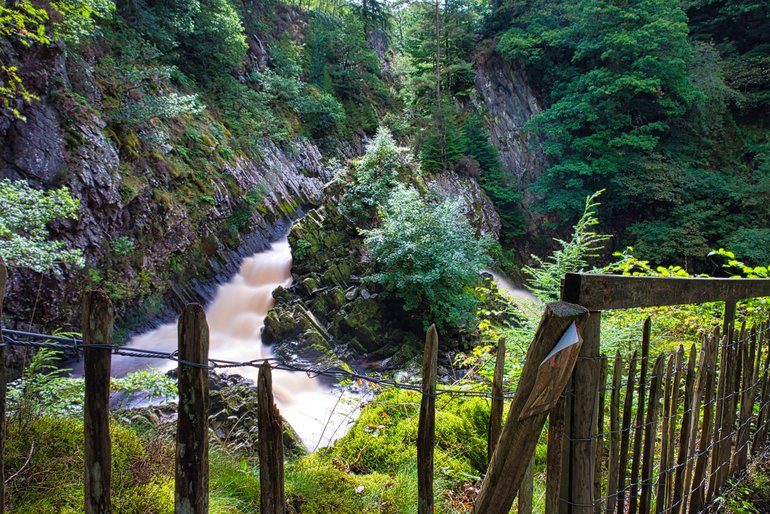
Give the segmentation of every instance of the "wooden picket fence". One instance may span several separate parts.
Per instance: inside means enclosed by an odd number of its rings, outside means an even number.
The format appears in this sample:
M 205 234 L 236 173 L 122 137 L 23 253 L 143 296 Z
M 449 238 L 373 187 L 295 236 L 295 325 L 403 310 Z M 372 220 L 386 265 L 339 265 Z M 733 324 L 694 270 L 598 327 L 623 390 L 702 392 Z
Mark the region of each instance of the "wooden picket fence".
M 498 349 L 493 383 L 489 435 L 489 467 L 472 511 L 477 514 L 507 514 L 518 496 L 518 514 L 532 513 L 533 457 L 547 420 L 546 513 L 699 513 L 729 484 L 729 478 L 744 472 L 752 456 L 760 455 L 767 443 L 770 414 L 770 342 L 767 325 L 734 330 L 735 301 L 745 298 L 770 296 L 770 280 L 676 279 L 568 274 L 563 284 L 562 301 L 547 304 L 530 347 L 506 421 L 502 425 L 504 343 Z M 193 303 L 183 310 L 178 327 L 179 390 L 175 476 L 175 509 L 177 513 L 208 513 L 208 470 L 209 334 L 203 307 Z M 111 513 L 110 486 L 109 383 L 112 348 L 113 309 L 105 293 L 95 290 L 84 295 L 82 318 L 85 366 L 85 513 Z M 601 310 L 708 302 L 726 301 L 724 330 L 704 336 L 702 346 L 656 356 L 650 373 L 650 319 L 645 323 L 641 339 L 641 356 L 635 355 L 626 363 L 618 354 L 611 362 L 599 353 Z M 261 513 L 287 513 L 284 491 L 282 420 L 273 400 L 270 363 L 262 364 L 257 382 Z M 426 337 L 417 446 L 419 514 L 434 513 L 433 472 L 438 335 L 432 326 Z M 584 339 L 567 389 L 551 392 L 555 399 L 544 408 L 531 410 L 532 398 L 540 397 L 538 373 L 557 341 L 573 322 Z M 5 377 L 3 349 L 0 345 L 0 456 L 5 439 Z M 0 514 L 4 512 L 4 483 L 0 465 Z M 5 269 L 0 260 L 0 303 L 4 293 Z
M 770 350 L 767 323 L 751 327 L 734 328 L 737 300 L 770 296 L 770 280 L 663 278 L 583 274 L 567 274 L 562 285 L 562 300 L 585 306 L 591 313 L 583 333 L 584 341 L 571 388 L 566 391 L 566 417 L 552 411 L 550 429 L 566 435 L 561 439 L 563 465 L 549 469 L 548 513 L 705 513 L 710 503 L 727 489 L 730 477 L 740 477 L 748 467 L 750 455 L 759 456 L 767 445 L 770 398 Z M 649 355 L 651 319 L 643 324 L 639 350 L 625 363 L 618 353 L 612 359 L 600 354 L 601 311 L 607 310 L 703 303 L 725 301 L 724 326 L 705 331 L 701 344 L 653 356 Z

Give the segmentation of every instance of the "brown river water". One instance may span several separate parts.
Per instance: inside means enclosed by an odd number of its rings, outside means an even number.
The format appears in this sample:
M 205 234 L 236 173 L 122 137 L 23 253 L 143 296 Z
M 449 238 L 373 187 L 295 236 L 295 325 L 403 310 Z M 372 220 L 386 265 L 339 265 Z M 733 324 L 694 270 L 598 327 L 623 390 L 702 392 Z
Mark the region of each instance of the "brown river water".
M 230 281 L 219 286 L 213 300 L 206 308 L 210 337 L 209 358 L 240 362 L 273 357 L 271 348 L 262 344 L 260 335 L 266 315 L 274 303 L 271 292 L 280 285 L 285 287 L 291 284 L 291 268 L 292 258 L 288 241 L 285 239 L 272 243 L 270 249 L 244 259 L 239 271 Z M 351 396 L 342 393 L 304 373 L 273 370 L 273 392 L 281 414 L 297 432 L 309 450 L 328 445 L 343 435 L 356 415 Z M 177 348 L 177 323 L 171 323 L 132 338 L 124 348 L 132 347 L 171 352 Z M 117 376 L 149 367 L 165 372 L 176 367 L 176 362 L 115 356 L 113 360 L 113 374 Z M 230 374 L 238 374 L 255 382 L 259 371 L 254 367 L 228 368 Z

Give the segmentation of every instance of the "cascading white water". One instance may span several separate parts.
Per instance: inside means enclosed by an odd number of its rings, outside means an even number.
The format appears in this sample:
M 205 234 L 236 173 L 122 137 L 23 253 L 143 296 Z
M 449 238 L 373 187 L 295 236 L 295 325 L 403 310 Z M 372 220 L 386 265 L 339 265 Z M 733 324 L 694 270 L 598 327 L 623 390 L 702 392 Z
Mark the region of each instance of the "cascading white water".
M 522 299 L 535 302 L 539 302 L 541 301 L 529 291 L 515 285 L 504 277 L 499 274 L 489 270 L 486 272 L 490 273 L 498 287 L 514 299 Z
M 244 362 L 273 356 L 271 349 L 261 343 L 260 334 L 267 312 L 273 305 L 272 291 L 277 287 L 290 285 L 292 258 L 288 240 L 273 242 L 270 249 L 245 259 L 238 273 L 227 283 L 219 286 L 214 299 L 206 310 L 210 336 L 209 358 Z M 273 391 L 281 414 L 297 432 L 309 449 L 327 445 L 346 432 L 343 424 L 351 419 L 350 407 L 340 401 L 340 395 L 303 373 L 283 371 L 273 371 Z M 170 352 L 177 348 L 177 324 L 167 324 L 131 339 L 126 346 Z M 150 366 L 166 372 L 177 365 L 173 361 L 153 360 L 117 356 L 113 361 L 113 374 L 118 376 Z M 258 370 L 253 367 L 229 368 L 228 373 L 239 374 L 256 382 Z

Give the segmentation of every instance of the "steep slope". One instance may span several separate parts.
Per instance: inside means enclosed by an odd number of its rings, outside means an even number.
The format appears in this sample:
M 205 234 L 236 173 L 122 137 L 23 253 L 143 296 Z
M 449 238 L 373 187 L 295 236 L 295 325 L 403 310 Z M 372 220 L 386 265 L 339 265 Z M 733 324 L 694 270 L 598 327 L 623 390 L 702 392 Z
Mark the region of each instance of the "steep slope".
M 504 171 L 509 181 L 508 186 L 522 192 L 521 209 L 525 223 L 524 236 L 517 240 L 517 248 L 521 256 L 526 258 L 547 243 L 543 229 L 544 216 L 537 208 L 538 197 L 529 188 L 547 166 L 546 158 L 535 137 L 524 130 L 524 125 L 535 115 L 543 111 L 543 104 L 537 93 L 530 84 L 525 69 L 508 60 L 502 58 L 495 50 L 494 41 L 484 41 L 474 56 L 474 80 L 476 88 L 487 112 L 487 124 L 492 142 L 499 152 Z
M 26 122 L 5 111 L 0 114 L 0 172 L 4 178 L 28 181 L 34 188 L 47 189 L 66 185 L 80 202 L 79 220 L 54 222 L 50 234 L 84 250 L 87 262 L 86 270 L 67 269 L 41 275 L 22 269 L 12 269 L 5 311 L 16 323 L 53 327 L 76 326 L 80 291 L 91 286 L 103 287 L 114 301 L 121 327 L 141 326 L 190 301 L 206 302 L 216 282 L 233 273 L 241 257 L 264 248 L 268 241 L 284 233 L 306 205 L 320 202 L 323 183 L 329 179 L 317 141 L 302 135 L 307 125 L 295 115 L 286 117 L 290 130 L 274 125 L 256 133 L 240 118 L 225 115 L 215 92 L 203 88 L 160 55 L 151 42 L 121 18 L 102 21 L 101 34 L 77 45 L 60 44 L 3 47 L 4 56 L 18 68 L 27 88 L 37 99 L 20 108 Z M 268 73 L 281 62 L 267 53 L 288 42 L 271 39 L 272 32 L 249 34 L 250 47 L 241 73 L 253 68 Z M 283 6 L 274 16 L 281 22 L 273 28 L 300 38 L 307 26 L 307 14 Z M 352 145 L 359 136 L 348 139 L 340 132 L 328 131 L 323 138 L 336 140 L 334 155 L 342 158 L 355 152 Z M 258 92 L 244 85 L 242 102 Z M 227 72 L 222 80 L 235 87 L 239 81 Z M 264 109 L 265 122 L 275 114 Z

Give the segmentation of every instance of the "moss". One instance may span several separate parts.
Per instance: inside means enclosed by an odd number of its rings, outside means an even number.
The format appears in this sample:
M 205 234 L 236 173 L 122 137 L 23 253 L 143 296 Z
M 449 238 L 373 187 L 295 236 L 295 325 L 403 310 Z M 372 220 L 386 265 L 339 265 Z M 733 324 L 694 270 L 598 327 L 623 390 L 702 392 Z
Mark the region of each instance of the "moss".
M 22 427 L 18 422 L 9 423 L 5 464 L 8 477 L 21 470 L 8 485 L 8 511 L 38 513 L 81 512 L 84 499 L 82 483 L 84 460 L 83 446 L 84 430 L 82 421 L 69 418 L 57 418 L 45 416 L 25 422 Z M 111 423 L 110 430 L 112 445 L 112 477 L 113 499 L 118 512 L 149 512 L 134 502 L 140 499 L 147 500 L 147 492 L 138 491 L 154 481 L 156 475 L 138 473 L 149 459 L 157 459 L 158 455 L 148 455 L 140 438 L 132 429 L 118 423 Z M 29 462 L 24 468 L 24 463 L 30 454 Z M 164 510 L 152 510 L 159 513 Z
M 375 399 L 363 412 L 348 434 L 338 441 L 325 457 L 330 461 L 337 460 L 353 471 L 365 473 L 374 472 L 390 473 L 412 466 L 416 460 L 415 444 L 417 436 L 420 395 L 409 391 L 387 391 Z M 486 465 L 486 429 L 489 410 L 486 401 L 476 398 L 441 398 L 437 401 L 435 471 L 451 483 L 459 483 L 471 476 L 480 475 Z
M 389 339 L 383 327 L 381 316 L 381 306 L 375 299 L 365 299 L 359 296 L 351 304 L 350 309 L 347 314 L 343 314 L 334 320 L 337 330 L 341 333 L 356 337 L 361 343 L 365 347 L 369 350 L 375 350 L 381 345 L 383 340 Z
M 359 514 L 366 511 L 366 506 L 361 496 L 355 492 L 357 485 L 349 474 L 323 463 L 318 463 L 313 459 L 305 459 L 291 469 L 290 479 L 287 484 L 287 491 L 290 496 L 290 501 L 294 511 L 304 514 L 326 514 L 332 512 L 339 514 Z
M 139 158 L 141 153 L 140 149 L 141 143 L 136 133 L 132 131 L 128 131 L 123 133 L 119 140 L 120 145 L 120 149 L 127 155 L 133 158 Z

